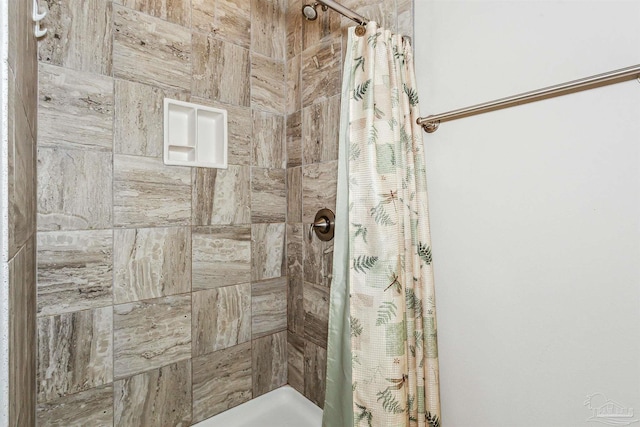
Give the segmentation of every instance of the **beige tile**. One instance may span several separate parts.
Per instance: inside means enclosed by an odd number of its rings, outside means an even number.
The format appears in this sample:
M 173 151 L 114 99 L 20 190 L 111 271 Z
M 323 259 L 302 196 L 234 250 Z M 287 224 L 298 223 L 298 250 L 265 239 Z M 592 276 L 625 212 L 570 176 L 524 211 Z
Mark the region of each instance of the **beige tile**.
M 71 69 L 107 75 L 111 75 L 112 55 L 112 2 L 103 0 L 70 0 L 66 1 L 48 1 L 40 3 L 40 12 L 48 11 L 44 25 L 48 32 L 47 36 L 38 41 L 39 48 L 38 57 L 40 62 L 61 66 Z
M 310 342 L 305 342 L 304 357 L 304 395 L 314 403 L 322 408 L 324 404 L 326 380 L 327 353 L 325 349 Z
M 287 358 L 288 384 L 302 394 L 304 393 L 304 340 L 301 336 L 289 331 L 287 339 Z
M 107 152 L 42 148 L 38 152 L 38 228 L 42 231 L 96 229 L 112 227 L 112 154 Z
M 192 269 L 192 284 L 193 290 L 211 289 L 232 284 L 246 283 L 251 280 L 251 226 L 219 226 L 217 227 L 194 227 L 192 234 L 192 248 L 193 252 Z
M 287 163 L 287 167 L 294 167 L 302 165 L 302 111 L 300 110 L 287 116 L 286 123 L 286 141 Z
M 114 174 L 113 193 L 114 225 L 119 226 L 132 226 L 136 227 L 178 225 L 189 225 L 191 218 L 191 171 L 189 167 L 168 166 L 164 165 L 162 159 L 123 155 L 114 155 Z
M 290 59 L 301 53 L 302 49 L 302 30 L 303 26 L 308 24 L 303 17 L 302 10 L 303 4 L 302 0 L 289 0 L 287 3 L 287 12 L 285 20 L 286 22 L 286 58 Z
M 327 344 L 329 309 L 329 289 L 325 287 L 304 282 L 304 287 L 303 291 L 305 316 L 304 325 L 304 338 L 325 349 Z
M 114 394 L 113 385 L 110 384 L 105 386 L 94 388 L 78 393 L 63 397 L 59 399 L 46 403 L 39 404 L 37 408 L 37 425 L 41 427 L 75 427 L 98 426 L 105 427 L 113 425 L 113 400 Z
M 114 3 L 119 4 L 131 9 L 168 21 L 175 23 L 188 28 L 191 24 L 191 19 L 190 0 L 113 0 Z
M 9 408 L 8 415 L 11 425 L 35 425 L 34 414 L 36 402 L 36 327 L 35 262 L 36 256 L 34 239 L 30 238 L 26 243 L 7 264 L 8 270 L 8 291 L 9 321 L 8 346 L 10 350 L 8 357 L 8 389 Z
M 113 306 L 114 373 L 114 377 L 118 379 L 191 358 L 191 294 L 183 294 Z
M 251 305 L 251 284 L 245 284 L 222 287 L 193 293 L 193 348 L 192 352 L 194 357 L 231 347 L 249 341 L 251 337 L 251 318 L 252 314 Z
M 8 257 L 12 258 L 34 233 L 36 229 L 36 195 L 37 191 L 36 172 L 36 143 L 29 126 L 28 119 L 20 99 L 16 98 L 16 90 L 9 90 L 8 129 L 7 158 L 6 163 L 8 214 Z
M 397 30 L 400 34 L 408 36 L 413 38 L 414 32 L 414 6 L 412 0 L 397 0 L 397 15 L 398 25 Z
M 289 276 L 288 281 L 287 300 L 288 298 L 287 323 L 288 330 L 298 334 L 304 334 L 305 316 L 303 290 L 303 279 L 298 277 Z
M 60 314 L 112 305 L 112 252 L 113 242 L 111 230 L 90 230 L 84 231 L 38 232 L 38 313 L 42 316 Z
M 252 157 L 252 114 L 250 108 L 221 103 L 203 98 L 192 96 L 191 102 L 210 106 L 227 110 L 228 134 L 228 165 L 251 165 Z
M 192 12 L 193 28 L 201 32 L 208 33 L 212 33 L 223 40 L 243 47 L 248 49 L 250 47 L 251 33 L 251 10 L 249 1 L 219 0 L 192 0 Z
M 323 241 L 317 238 L 314 233 L 312 238 L 304 237 L 304 250 L 303 254 L 304 260 L 304 281 L 329 288 L 330 286 L 332 277 L 333 261 L 333 253 L 334 241 Z
M 242 344 L 218 351 L 193 359 L 193 422 L 198 422 L 250 400 L 252 396 L 252 374 L 251 341 Z
M 288 329 L 287 328 L 287 277 L 281 277 L 258 282 L 252 283 L 251 288 L 251 327 L 253 339 Z
M 315 45 L 303 51 L 302 56 L 302 102 L 305 107 L 325 97 L 329 97 L 339 94 L 341 89 L 341 75 L 342 71 L 341 58 L 341 43 L 340 39 L 332 39 Z
M 287 383 L 287 331 L 277 333 L 253 340 L 252 346 L 253 390 L 253 396 L 254 398 L 273 390 Z
M 285 177 L 285 169 L 280 169 L 252 168 L 251 203 L 251 218 L 253 223 L 266 222 L 285 222 L 286 217 L 287 201 Z
M 38 147 L 77 148 L 111 152 L 113 140 L 114 94 L 113 78 L 62 68 L 46 64 L 40 64 L 39 73 L 38 134 Z
M 250 106 L 250 59 L 248 50 L 234 44 L 225 42 L 218 39 L 212 34 L 193 33 L 193 56 L 191 90 L 194 96 L 205 98 L 240 106 Z
M 114 425 L 121 427 L 137 426 L 141 427 L 166 426 L 191 426 L 192 392 L 192 381 L 191 360 L 176 363 L 122 380 L 114 382 Z
M 114 154 L 125 154 L 159 158 L 163 156 L 163 103 L 165 97 L 182 100 L 187 100 L 186 94 L 163 90 L 157 87 L 116 79 L 115 84 L 115 112 L 113 146 Z
M 227 169 L 193 168 L 192 207 L 193 214 L 192 225 L 222 225 L 247 224 L 251 222 L 251 189 L 250 182 L 252 169 L 248 166 L 239 166 L 229 165 Z
M 273 59 L 259 54 L 251 53 L 251 104 L 252 108 L 281 114 L 285 113 L 285 61 Z
M 108 307 L 40 318 L 37 322 L 38 336 L 38 402 L 42 403 L 109 383 L 113 380 L 113 361 L 112 329 L 113 321 L 112 308 Z
M 338 159 L 338 150 L 340 119 L 340 94 L 313 104 L 303 109 L 302 121 L 303 133 L 302 137 L 303 155 L 304 164 L 319 163 Z
M 285 224 L 252 224 L 252 255 L 251 259 L 252 265 L 252 280 L 257 281 L 284 276 L 286 269 L 284 255 Z
M 114 248 L 113 268 L 114 272 L 114 303 L 118 304 L 184 293 L 191 291 L 191 242 L 190 229 L 186 227 L 173 227 L 171 228 L 119 229 L 113 230 Z
M 258 53 L 276 59 L 285 59 L 285 32 L 286 0 L 273 0 L 269 1 L 257 0 L 251 0 L 252 32 L 252 39 L 251 48 L 252 52 Z
M 252 113 L 253 127 L 253 153 L 252 166 L 272 168 L 285 168 L 285 125 L 284 116 L 254 110 Z
M 287 223 L 298 223 L 302 221 L 302 167 L 287 168 Z
M 167 89 L 189 90 L 191 86 L 191 32 L 184 27 L 114 4 L 114 35 L 113 58 L 113 76 L 124 79 L 152 85 Z
M 341 15 L 332 11 L 322 12 L 321 7 L 317 7 L 318 19 L 314 21 L 303 21 L 302 30 L 302 48 L 303 50 L 329 39 L 339 37 L 341 26 Z M 354 9 L 359 13 L 360 13 L 360 9 Z M 351 25 L 355 24 L 351 21 Z
M 337 189 L 337 160 L 320 164 L 311 164 L 303 167 L 302 199 L 303 207 L 303 223 L 309 224 L 313 222 L 316 212 L 323 208 L 328 208 L 335 212 L 335 204 Z
M 292 114 L 301 109 L 301 56 L 297 55 L 286 62 L 286 106 L 285 110 L 286 114 Z

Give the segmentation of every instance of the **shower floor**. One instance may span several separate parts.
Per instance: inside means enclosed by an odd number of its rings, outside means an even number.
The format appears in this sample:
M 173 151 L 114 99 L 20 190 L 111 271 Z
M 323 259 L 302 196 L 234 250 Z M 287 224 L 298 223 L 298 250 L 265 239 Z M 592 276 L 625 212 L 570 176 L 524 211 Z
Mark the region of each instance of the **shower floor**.
M 322 422 L 322 410 L 312 403 L 290 386 L 284 386 L 257 398 L 194 425 L 193 427 L 320 427 Z

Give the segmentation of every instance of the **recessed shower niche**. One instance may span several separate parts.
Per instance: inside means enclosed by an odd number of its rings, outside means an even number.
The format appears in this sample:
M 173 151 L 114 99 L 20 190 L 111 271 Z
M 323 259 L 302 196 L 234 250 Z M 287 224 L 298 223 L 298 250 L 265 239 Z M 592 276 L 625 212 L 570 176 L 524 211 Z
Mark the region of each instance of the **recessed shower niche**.
M 228 134 L 227 125 L 227 114 L 226 110 L 165 98 L 164 103 L 164 164 L 169 165 L 177 165 L 227 169 Z

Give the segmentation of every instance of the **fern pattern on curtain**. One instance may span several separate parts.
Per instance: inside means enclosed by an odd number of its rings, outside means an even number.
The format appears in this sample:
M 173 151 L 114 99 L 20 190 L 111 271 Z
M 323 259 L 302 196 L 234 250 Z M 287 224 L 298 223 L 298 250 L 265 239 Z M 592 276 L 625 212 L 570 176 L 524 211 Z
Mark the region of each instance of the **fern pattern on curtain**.
M 348 238 L 334 244 L 348 245 L 343 252 L 349 266 L 341 283 L 332 283 L 332 303 L 334 290 L 347 289 L 349 316 L 348 333 L 350 337 L 353 425 L 359 427 L 440 426 L 439 378 L 435 303 L 422 131 L 416 123 L 419 112 L 411 45 L 401 37 L 370 22 L 363 37 L 355 36 L 351 29 L 343 79 L 343 97 L 348 96 L 348 111 L 344 111 L 347 102 L 343 99 L 343 122 L 348 121 L 347 134 L 341 140 L 345 145 L 339 153 L 348 155 L 348 176 L 339 176 L 338 190 L 348 192 L 348 218 L 338 218 L 336 223 L 348 228 Z M 332 364 L 332 327 L 336 316 L 331 315 L 327 363 Z M 328 366 L 326 411 L 332 408 L 329 395 L 332 369 Z

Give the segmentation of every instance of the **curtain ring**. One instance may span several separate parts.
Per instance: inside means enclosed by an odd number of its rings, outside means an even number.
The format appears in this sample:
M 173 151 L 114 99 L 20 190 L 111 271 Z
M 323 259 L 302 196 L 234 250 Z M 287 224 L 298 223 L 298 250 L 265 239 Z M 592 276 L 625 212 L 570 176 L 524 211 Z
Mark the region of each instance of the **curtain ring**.
M 360 37 L 365 35 L 366 33 L 366 27 L 362 25 L 358 25 L 355 29 L 355 34 Z

